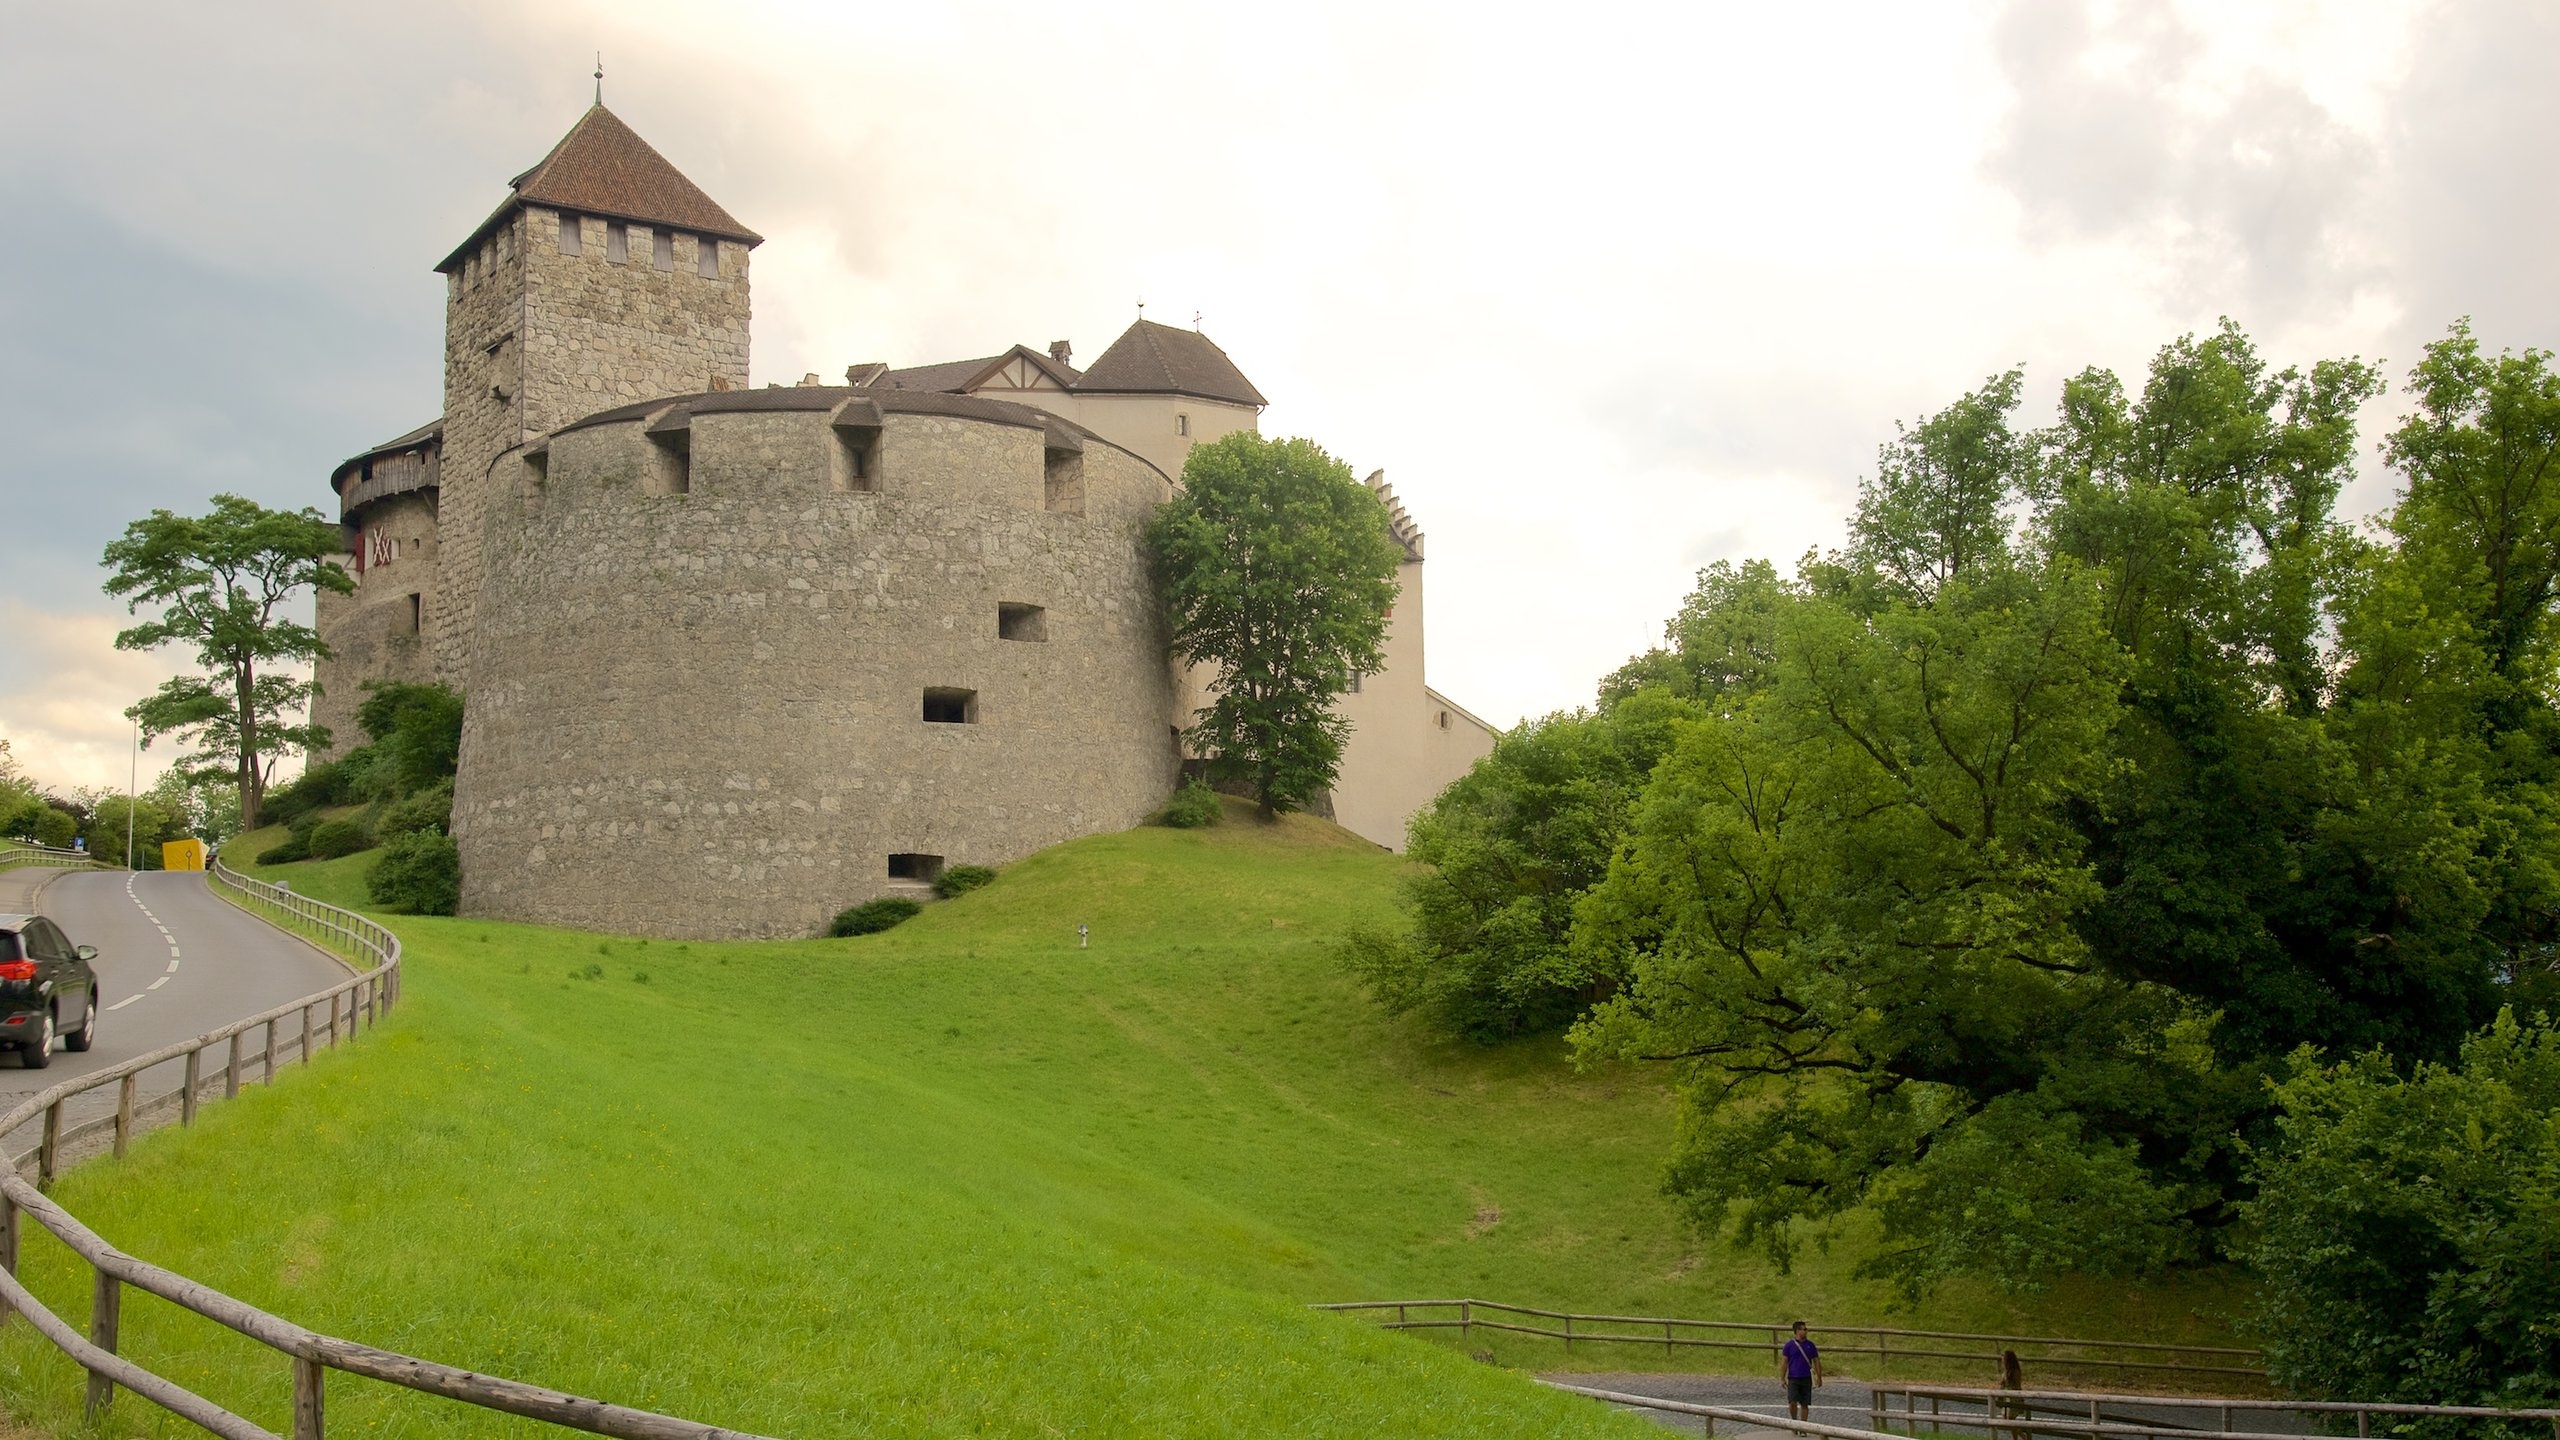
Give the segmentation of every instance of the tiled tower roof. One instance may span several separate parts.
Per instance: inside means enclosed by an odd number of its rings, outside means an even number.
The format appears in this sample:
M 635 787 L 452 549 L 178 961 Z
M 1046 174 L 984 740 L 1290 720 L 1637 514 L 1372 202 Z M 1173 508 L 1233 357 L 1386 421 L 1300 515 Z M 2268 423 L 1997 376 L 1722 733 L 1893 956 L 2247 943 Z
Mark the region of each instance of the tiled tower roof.
M 589 109 L 543 160 L 511 181 L 513 193 L 437 269 L 454 269 L 493 227 L 524 203 L 539 204 L 574 213 L 603 216 L 700 233 L 756 246 L 763 238 L 743 226 L 600 102 Z
M 1223 350 L 1199 333 L 1140 319 L 1085 370 L 1073 388 L 1086 393 L 1175 393 L 1256 406 L 1268 403 Z

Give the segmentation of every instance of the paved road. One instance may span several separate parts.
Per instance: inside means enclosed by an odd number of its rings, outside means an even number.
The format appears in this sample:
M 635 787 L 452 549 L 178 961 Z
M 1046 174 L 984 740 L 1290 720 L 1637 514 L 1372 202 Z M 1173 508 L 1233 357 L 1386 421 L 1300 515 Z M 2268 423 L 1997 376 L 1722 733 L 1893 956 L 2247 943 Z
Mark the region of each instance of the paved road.
M 193 872 L 58 871 L 29 867 L 0 872 L 0 911 L 25 911 L 30 892 L 41 895 L 35 907 L 58 922 L 74 942 L 97 947 L 100 1013 L 96 1044 L 80 1055 L 57 1048 L 49 1069 L 26 1070 L 11 1056 L 0 1059 L 0 1109 L 37 1090 L 310 994 L 346 977 L 348 971 L 328 955 L 261 922 L 210 892 L 202 874 Z M 65 1106 L 72 1123 L 114 1110 L 115 1087 L 106 1085 Z M 173 1061 L 145 1073 L 140 1088 L 145 1097 L 183 1087 L 183 1063 Z M 36 1138 L 32 1129 L 6 1139 L 11 1153 L 27 1149 Z M 77 1027 L 77 1017 L 65 1016 L 64 1029 Z M 262 1035 L 248 1040 L 253 1051 L 262 1046 Z
M 1554 1373 L 1540 1377 L 1560 1383 L 1697 1404 L 1742 1409 L 1777 1418 L 1786 1417 L 1784 1393 L 1774 1373 L 1766 1377 L 1738 1377 L 1680 1373 Z M 1816 1392 L 1813 1421 L 1864 1430 L 1871 1424 L 1871 1399 L 1867 1386 L 1854 1380 L 1834 1379 Z M 1702 1418 L 1631 1407 L 1616 1407 L 1683 1434 L 1704 1434 Z M 1716 1427 L 1720 1439 L 1767 1437 L 1798 1440 L 1790 1431 L 1741 1429 L 1729 1421 Z

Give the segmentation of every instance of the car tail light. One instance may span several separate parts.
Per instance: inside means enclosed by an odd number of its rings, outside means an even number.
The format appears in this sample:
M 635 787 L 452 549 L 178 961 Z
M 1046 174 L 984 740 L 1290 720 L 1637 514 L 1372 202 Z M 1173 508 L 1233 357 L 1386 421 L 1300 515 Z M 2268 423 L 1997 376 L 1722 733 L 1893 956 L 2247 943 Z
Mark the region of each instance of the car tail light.
M 37 968 L 35 962 L 26 960 L 0 962 L 0 980 L 15 981 L 29 981 L 36 978 Z

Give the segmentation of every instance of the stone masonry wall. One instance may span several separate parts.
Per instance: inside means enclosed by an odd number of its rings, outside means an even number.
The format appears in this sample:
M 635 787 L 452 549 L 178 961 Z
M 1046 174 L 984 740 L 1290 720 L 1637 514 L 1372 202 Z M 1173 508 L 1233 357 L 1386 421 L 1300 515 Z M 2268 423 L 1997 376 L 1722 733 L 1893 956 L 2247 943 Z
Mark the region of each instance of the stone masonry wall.
M 358 583 L 352 595 L 318 592 L 314 624 L 332 656 L 317 668 L 321 688 L 311 703 L 311 720 L 332 730 L 332 744 L 311 757 L 323 761 L 367 740 L 354 718 L 368 680 L 423 682 L 439 678 L 430 644 L 441 585 L 438 520 L 433 492 L 412 492 L 367 506 L 361 518 L 365 537 L 379 535 L 398 542 L 398 557 L 356 573 L 351 559 L 343 561 Z M 409 597 L 419 597 L 414 611 Z
M 446 591 L 432 643 L 439 676 L 462 686 L 472 669 L 485 511 L 512 490 L 512 474 L 490 475 L 493 463 L 529 438 L 622 403 L 747 385 L 749 309 L 748 251 L 743 245 L 675 233 L 671 269 L 656 269 L 652 228 L 629 224 L 626 260 L 609 259 L 606 220 L 580 216 L 580 254 L 560 254 L 560 214 L 529 205 L 500 227 L 448 282 L 442 500 Z M 697 274 L 700 243 L 719 246 L 718 276 Z
M 892 853 L 937 854 L 948 864 L 1000 863 L 1060 840 L 1135 824 L 1164 799 L 1177 774 L 1164 637 L 1139 535 L 1171 488 L 1159 471 L 1121 450 L 1088 441 L 1083 514 L 1044 510 L 1041 430 L 935 413 L 886 415 L 870 493 L 832 489 L 825 411 L 695 414 L 687 494 L 645 494 L 657 444 L 630 421 L 555 435 L 539 492 L 492 507 L 456 809 L 466 913 L 643 934 L 704 937 L 808 935 L 847 904 L 913 887 L 888 875 Z M 974 724 L 925 722 L 927 687 L 974 691 Z M 999 603 L 1044 607 L 1045 640 L 999 638 Z

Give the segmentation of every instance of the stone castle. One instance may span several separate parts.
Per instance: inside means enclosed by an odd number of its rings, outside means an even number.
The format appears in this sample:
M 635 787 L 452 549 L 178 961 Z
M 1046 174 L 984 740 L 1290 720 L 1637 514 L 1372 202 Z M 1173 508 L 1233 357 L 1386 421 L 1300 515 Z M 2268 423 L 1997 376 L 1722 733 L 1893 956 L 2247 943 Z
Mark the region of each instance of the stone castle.
M 668 936 L 808 935 L 848 903 L 923 888 L 946 864 L 998 864 L 1066 838 L 1134 825 L 1162 803 L 1182 773 L 1180 730 L 1203 700 L 1198 679 L 1172 664 L 1140 537 L 1195 444 L 1256 426 L 1265 398 L 1203 334 L 1141 319 L 1082 370 L 1067 343 L 915 368 L 855 364 L 839 384 L 749 387 L 750 254 L 761 242 L 599 102 L 441 264 L 447 295 L 444 408 L 440 419 L 347 461 L 332 475 L 357 590 L 319 597 L 318 628 L 331 649 L 312 714 L 345 742 L 368 680 L 442 680 L 467 696 L 454 819 L 469 914 Z M 1408 816 L 1491 747 L 1492 729 L 1423 683 L 1423 535 L 1373 475 L 1406 557 L 1381 669 L 1338 700 L 1353 730 L 1330 805 L 1340 823 L 1396 848 Z

